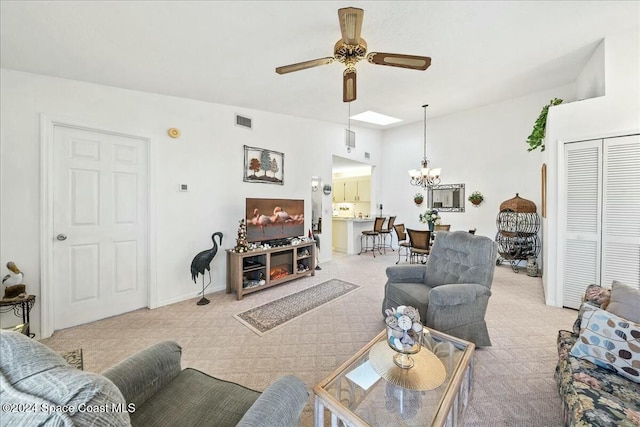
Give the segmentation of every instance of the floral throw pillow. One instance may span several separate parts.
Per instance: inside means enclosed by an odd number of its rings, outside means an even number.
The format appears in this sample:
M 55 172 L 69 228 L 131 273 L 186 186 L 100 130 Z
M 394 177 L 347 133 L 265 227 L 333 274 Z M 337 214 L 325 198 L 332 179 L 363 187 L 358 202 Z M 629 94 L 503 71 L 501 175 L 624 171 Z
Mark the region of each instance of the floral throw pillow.
M 612 370 L 636 383 L 640 383 L 640 324 L 636 324 L 606 311 L 585 303 L 581 324 L 580 336 L 571 351 L 571 355 L 590 361 L 600 367 Z

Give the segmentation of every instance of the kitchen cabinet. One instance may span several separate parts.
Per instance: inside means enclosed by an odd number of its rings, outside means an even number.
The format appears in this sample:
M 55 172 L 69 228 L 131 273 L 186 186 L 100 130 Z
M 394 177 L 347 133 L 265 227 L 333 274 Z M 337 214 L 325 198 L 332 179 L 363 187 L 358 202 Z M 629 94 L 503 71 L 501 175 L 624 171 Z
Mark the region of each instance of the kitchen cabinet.
M 343 202 L 368 202 L 371 198 L 370 194 L 371 190 L 370 177 L 360 177 L 356 178 L 336 179 L 334 181 L 334 194 L 333 201 L 338 203 Z
M 370 196 L 371 190 L 371 182 L 369 176 L 365 179 L 359 179 L 356 181 L 357 187 L 357 201 L 369 202 L 371 198 Z
M 358 200 L 357 180 L 349 179 L 344 181 L 344 200 L 350 202 L 354 202 Z
M 345 201 L 345 189 L 344 180 L 334 180 L 333 183 L 333 202 L 339 203 Z

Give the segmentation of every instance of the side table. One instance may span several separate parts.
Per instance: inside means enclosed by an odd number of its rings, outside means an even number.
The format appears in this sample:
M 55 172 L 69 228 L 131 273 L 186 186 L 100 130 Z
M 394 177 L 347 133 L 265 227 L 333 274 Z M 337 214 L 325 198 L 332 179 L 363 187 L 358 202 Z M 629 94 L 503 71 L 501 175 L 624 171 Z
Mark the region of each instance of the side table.
M 24 334 L 32 338 L 36 335 L 30 332 L 30 312 L 35 303 L 36 299 L 35 295 L 29 295 L 18 299 L 10 301 L 6 301 L 0 300 L 0 312 L 3 313 L 13 310 L 15 315 L 22 318 L 22 323 L 25 325 Z

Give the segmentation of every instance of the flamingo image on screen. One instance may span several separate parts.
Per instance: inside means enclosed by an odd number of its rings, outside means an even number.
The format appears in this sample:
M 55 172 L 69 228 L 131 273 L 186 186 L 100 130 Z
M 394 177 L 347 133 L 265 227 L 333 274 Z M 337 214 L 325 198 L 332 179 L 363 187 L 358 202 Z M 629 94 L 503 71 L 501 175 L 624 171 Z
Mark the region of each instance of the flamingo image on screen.
M 246 198 L 246 204 L 247 242 L 265 242 L 271 240 L 302 236 L 304 235 L 304 200 L 300 199 L 278 199 L 256 198 Z

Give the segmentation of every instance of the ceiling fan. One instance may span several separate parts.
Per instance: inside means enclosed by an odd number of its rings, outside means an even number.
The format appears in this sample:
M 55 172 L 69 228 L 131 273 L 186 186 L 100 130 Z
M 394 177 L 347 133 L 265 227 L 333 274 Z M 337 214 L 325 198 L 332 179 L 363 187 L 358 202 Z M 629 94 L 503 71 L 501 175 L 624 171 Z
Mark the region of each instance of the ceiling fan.
M 335 43 L 334 50 L 334 56 L 316 59 L 289 65 L 277 67 L 275 71 L 279 74 L 284 74 L 332 63 L 336 61 L 345 64 L 346 68 L 343 74 L 343 102 L 350 102 L 356 100 L 356 63 L 366 58 L 372 64 L 382 65 L 420 70 L 426 70 L 431 64 L 431 57 L 389 53 L 371 52 L 367 54 L 367 45 L 365 40 L 360 37 L 362 26 L 364 11 L 358 8 L 339 8 L 338 13 L 342 38 Z

